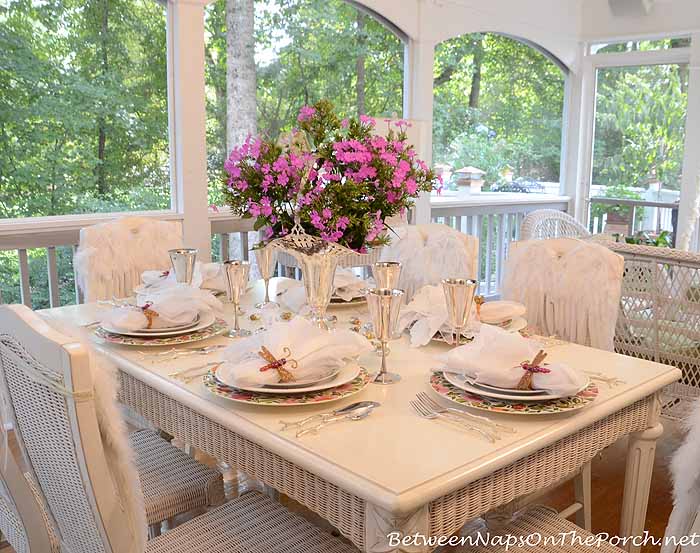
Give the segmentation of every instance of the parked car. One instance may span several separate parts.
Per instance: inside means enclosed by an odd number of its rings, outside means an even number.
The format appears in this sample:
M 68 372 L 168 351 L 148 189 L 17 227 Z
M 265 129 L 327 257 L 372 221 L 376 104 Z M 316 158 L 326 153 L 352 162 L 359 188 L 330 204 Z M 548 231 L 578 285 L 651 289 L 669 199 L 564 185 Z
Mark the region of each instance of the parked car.
M 502 192 L 535 193 L 545 193 L 545 188 L 540 182 L 530 177 L 520 177 L 510 182 L 500 182 L 493 185 L 492 184 L 491 191 Z

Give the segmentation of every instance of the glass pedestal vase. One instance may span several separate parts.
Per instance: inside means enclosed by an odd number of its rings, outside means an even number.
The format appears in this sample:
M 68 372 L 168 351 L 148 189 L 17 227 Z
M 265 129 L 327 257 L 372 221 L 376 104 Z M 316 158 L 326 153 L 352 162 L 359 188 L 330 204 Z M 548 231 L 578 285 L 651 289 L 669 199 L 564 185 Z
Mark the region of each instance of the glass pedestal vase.
M 326 311 L 334 290 L 334 277 L 338 262 L 338 256 L 327 253 L 316 253 L 308 254 L 296 251 L 290 251 L 297 261 L 301 269 L 305 291 L 307 304 L 310 310 L 310 321 L 321 329 L 329 330 L 326 318 Z

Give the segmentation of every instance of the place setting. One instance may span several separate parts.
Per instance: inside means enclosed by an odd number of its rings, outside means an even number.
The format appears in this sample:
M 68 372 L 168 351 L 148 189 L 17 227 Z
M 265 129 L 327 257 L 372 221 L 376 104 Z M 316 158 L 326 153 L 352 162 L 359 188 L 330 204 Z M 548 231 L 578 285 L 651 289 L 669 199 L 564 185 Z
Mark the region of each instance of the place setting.
M 172 266 L 172 270 L 156 285 L 138 287 L 135 302 L 125 301 L 109 302 L 109 309 L 94 328 L 95 335 L 109 343 L 130 346 L 146 347 L 171 346 L 201 341 L 224 333 L 228 328 L 226 323 L 220 315 L 224 306 L 211 291 L 193 283 L 196 273 L 196 261 L 197 251 L 193 249 L 177 249 L 169 251 Z
M 238 340 L 221 352 L 221 362 L 207 372 L 202 379 L 204 385 L 211 393 L 234 402 L 282 407 L 324 403 L 340 400 L 360 392 L 373 380 L 374 376 L 371 371 L 359 364 L 358 358 L 372 350 L 369 342 L 359 335 L 348 330 L 335 330 L 331 332 L 321 329 L 311 321 L 301 317 L 295 317 L 291 322 L 275 322 L 262 332 Z
M 568 412 L 582 408 L 597 398 L 598 387 L 585 372 L 579 371 L 563 363 L 547 362 L 548 354 L 536 340 L 524 337 L 518 332 L 510 332 L 498 325 L 482 324 L 469 343 L 454 347 L 440 357 L 441 367 L 433 370 L 430 377 L 430 385 L 433 391 L 451 403 L 491 412 L 533 415 Z M 457 336 L 467 324 L 472 310 L 473 296 L 471 283 L 448 280 L 443 283 L 450 322 Z

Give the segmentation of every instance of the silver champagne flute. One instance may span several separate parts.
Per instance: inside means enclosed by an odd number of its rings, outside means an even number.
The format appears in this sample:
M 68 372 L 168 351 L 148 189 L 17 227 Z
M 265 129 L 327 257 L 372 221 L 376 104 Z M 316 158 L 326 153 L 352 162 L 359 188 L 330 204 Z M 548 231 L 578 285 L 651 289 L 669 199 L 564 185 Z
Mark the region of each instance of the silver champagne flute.
M 231 338 L 235 338 L 248 336 L 252 333 L 246 329 L 241 329 L 239 325 L 239 314 L 240 298 L 246 289 L 249 277 L 250 265 L 248 261 L 236 260 L 229 260 L 224 262 L 224 268 L 226 276 L 227 286 L 227 296 L 229 301 L 233 304 L 234 310 L 234 328 L 226 335 Z
M 274 248 L 270 246 L 262 246 L 260 245 L 253 250 L 265 287 L 265 296 L 263 302 L 256 304 L 256 308 L 260 309 L 273 304 L 277 306 L 277 302 L 271 301 L 269 294 L 269 282 L 273 275 L 277 264 L 277 257 L 278 251 Z
M 176 282 L 181 283 L 191 284 L 194 273 L 195 266 L 198 250 L 193 248 L 180 248 L 178 249 L 172 249 L 168 251 L 175 276 Z
M 400 375 L 388 372 L 386 367 L 387 345 L 394 335 L 399 317 L 399 311 L 402 303 L 404 292 L 403 290 L 383 288 L 369 289 L 366 293 L 368 307 L 373 323 L 375 333 L 381 344 L 382 359 L 380 372 L 375 379 L 375 383 L 386 384 L 391 384 L 401 380 Z
M 461 343 L 462 334 L 468 323 L 474 299 L 478 284 L 475 280 L 456 278 L 449 278 L 441 281 L 445 297 L 448 316 L 452 331 L 457 339 L 453 341 L 458 347 Z
M 380 261 L 373 264 L 373 275 L 378 288 L 398 289 L 402 266 L 401 262 L 389 261 Z

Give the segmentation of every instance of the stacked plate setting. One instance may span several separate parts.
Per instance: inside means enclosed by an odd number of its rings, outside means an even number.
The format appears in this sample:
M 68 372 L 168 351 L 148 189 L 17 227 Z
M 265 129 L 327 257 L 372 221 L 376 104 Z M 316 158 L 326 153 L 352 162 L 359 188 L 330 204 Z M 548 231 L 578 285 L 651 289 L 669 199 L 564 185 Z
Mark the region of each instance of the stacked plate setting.
M 261 384 L 243 382 L 235 378 L 235 374 L 231 367 L 224 364 L 208 373 L 203 379 L 204 386 L 213 394 L 238 403 L 284 407 L 332 402 L 351 396 L 359 392 L 372 382 L 373 375 L 355 362 L 348 362 L 344 367 L 321 374 L 312 380 L 297 381 L 289 383 Z
M 165 327 L 147 329 L 129 330 L 117 327 L 109 322 L 103 321 L 95 330 L 95 335 L 111 343 L 138 347 L 174 345 L 199 341 L 213 337 L 224 332 L 227 328 L 226 322 L 219 318 L 212 312 L 198 314 L 193 321 L 183 324 Z
M 527 390 L 502 388 L 477 382 L 470 378 L 460 374 L 445 372 L 442 374 L 446 380 L 455 387 L 475 395 L 498 400 L 521 402 L 549 401 L 572 396 L 552 393 L 542 390 Z M 587 379 L 585 383 L 577 392 L 577 393 L 589 386 L 591 380 Z

